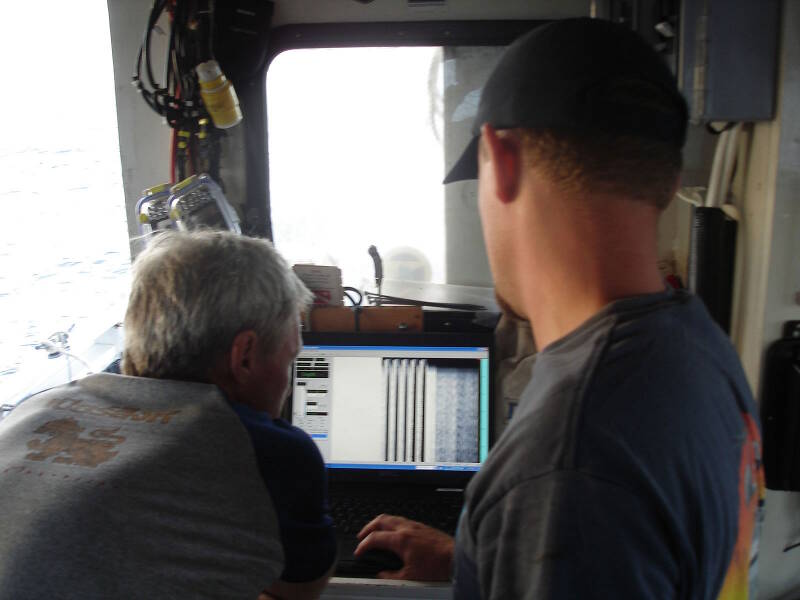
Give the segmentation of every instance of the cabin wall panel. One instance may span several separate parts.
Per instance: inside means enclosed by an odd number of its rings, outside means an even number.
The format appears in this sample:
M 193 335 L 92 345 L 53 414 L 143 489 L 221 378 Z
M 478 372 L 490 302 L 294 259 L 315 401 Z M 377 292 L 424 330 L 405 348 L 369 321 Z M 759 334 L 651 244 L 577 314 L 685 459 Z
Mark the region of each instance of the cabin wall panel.
M 779 96 L 777 118 L 771 122 L 757 124 L 750 130 L 742 152 L 746 152 L 746 176 L 738 179 L 739 190 L 743 190 L 742 219 L 740 226 L 739 270 L 740 274 L 735 306 L 737 316 L 733 336 L 749 380 L 757 396 L 761 391 L 764 352 L 771 343 L 780 337 L 783 323 L 790 319 L 800 319 L 800 308 L 796 295 L 800 290 L 800 41 L 795 33 L 800 30 L 800 2 L 789 0 L 783 3 Z M 761 537 L 759 565 L 759 598 L 772 600 L 800 597 L 800 547 L 786 550 L 800 541 L 800 493 L 767 491 L 766 514 Z
M 473 137 L 472 126 L 479 96 L 487 77 L 499 59 L 501 50 L 494 47 L 449 47 L 444 49 L 445 73 L 452 67 L 452 75 L 445 75 L 444 104 L 444 144 L 446 173 L 458 159 Z M 447 284 L 492 287 L 493 280 L 488 261 L 478 207 L 477 182 L 472 180 L 451 183 L 444 187 L 445 203 L 446 257 L 446 280 Z
M 785 4 L 783 47 L 783 57 L 780 99 L 781 104 L 779 154 L 778 158 L 773 231 L 771 238 L 772 245 L 767 300 L 765 335 L 765 345 L 779 338 L 784 321 L 792 319 L 800 319 L 800 305 L 796 296 L 800 289 L 800 254 L 798 250 L 798 237 L 800 233 L 800 38 L 797 34 L 800 29 L 800 3 L 788 0 Z
M 152 4 L 146 0 L 108 0 L 108 7 L 112 47 L 120 151 L 129 236 L 134 239 L 139 233 L 135 207 L 143 189 L 169 181 L 170 129 L 161 118 L 147 106 L 131 83 L 136 58 Z M 164 73 L 163 59 L 166 55 L 167 36 L 155 34 L 152 38 L 152 55 L 160 60 L 153 63 L 154 77 L 163 83 Z M 143 244 L 132 239 L 131 250 L 133 257 L 143 248 Z M 169 32 L 168 23 L 162 22 L 162 31 Z
M 772 236 L 780 130 L 779 121 L 775 120 L 749 127 L 744 132 L 740 155 L 744 162 L 744 176 L 736 179 L 733 192 L 742 215 L 738 232 L 737 271 L 736 286 L 734 292 L 732 324 L 732 338 L 740 357 L 751 388 L 757 393 L 759 388 L 761 365 L 764 347 L 764 332 L 770 259 L 772 248 L 770 242 Z
M 439 20 L 544 19 L 589 16 L 591 0 L 539 0 L 535 2 L 526 0 L 447 0 L 443 6 L 430 6 L 409 8 L 406 0 L 375 0 L 368 4 L 350 0 L 276 0 L 273 26 L 295 23 Z

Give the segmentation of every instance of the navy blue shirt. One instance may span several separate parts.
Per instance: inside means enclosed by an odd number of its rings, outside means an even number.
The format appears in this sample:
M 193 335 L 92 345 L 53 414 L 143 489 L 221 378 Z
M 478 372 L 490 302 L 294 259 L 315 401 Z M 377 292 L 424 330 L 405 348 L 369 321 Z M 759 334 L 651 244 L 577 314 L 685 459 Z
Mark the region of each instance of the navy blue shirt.
M 314 442 L 305 432 L 281 419 L 274 419 L 267 413 L 254 410 L 241 404 L 231 403 L 250 435 L 261 474 L 273 501 L 279 522 L 281 538 L 285 557 L 285 565 L 281 580 L 292 583 L 310 582 L 322 576 L 331 568 L 336 556 L 336 541 L 328 507 L 326 472 L 324 462 Z
M 457 536 L 454 589 L 456 598 L 698 598 L 752 598 L 757 541 L 763 502 L 763 474 L 760 461 L 760 436 L 753 400 L 734 349 L 697 298 L 684 293 L 666 292 L 614 302 L 573 332 L 543 349 L 536 359 L 532 377 L 511 422 L 468 487 Z

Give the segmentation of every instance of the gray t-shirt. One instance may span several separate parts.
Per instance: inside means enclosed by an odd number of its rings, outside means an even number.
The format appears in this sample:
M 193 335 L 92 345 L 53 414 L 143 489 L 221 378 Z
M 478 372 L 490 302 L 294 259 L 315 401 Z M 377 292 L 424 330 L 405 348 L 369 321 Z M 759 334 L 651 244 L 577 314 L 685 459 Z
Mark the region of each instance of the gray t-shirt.
M 31 397 L 0 422 L 0 599 L 41 598 L 107 599 L 226 598 L 254 599 L 281 573 L 283 557 L 274 509 L 256 464 L 248 434 L 215 385 L 100 374 Z
M 667 292 L 615 302 L 567 336 L 545 348 L 536 359 L 531 380 L 511 423 L 468 488 L 457 535 L 454 590 L 456 598 L 751 598 L 763 489 L 759 431 L 751 394 L 733 348 L 696 298 L 684 293 Z

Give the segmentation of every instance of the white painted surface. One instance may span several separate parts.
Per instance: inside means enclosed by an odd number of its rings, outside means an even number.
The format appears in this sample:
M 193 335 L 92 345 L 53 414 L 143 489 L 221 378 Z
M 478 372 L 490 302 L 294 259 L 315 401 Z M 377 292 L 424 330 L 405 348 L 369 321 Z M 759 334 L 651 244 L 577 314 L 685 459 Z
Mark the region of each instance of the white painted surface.
M 777 150 L 777 156 L 770 154 L 770 168 L 776 174 L 766 195 L 768 200 L 773 196 L 775 204 L 763 208 L 768 221 L 761 233 L 763 244 L 768 244 L 768 253 L 762 255 L 766 286 L 759 289 L 764 293 L 764 312 L 754 312 L 750 318 L 763 320 L 761 339 L 751 339 L 745 348 L 749 353 L 766 350 L 767 346 L 780 337 L 783 324 L 786 320 L 800 319 L 800 308 L 794 298 L 800 287 L 800 203 L 797 198 L 800 191 L 800 40 L 796 34 L 800 29 L 800 2 L 788 1 L 784 3 L 782 24 L 781 65 L 778 114 L 774 124 L 779 130 L 778 135 L 773 131 L 771 151 Z M 787 550 L 800 536 L 800 493 L 769 492 L 767 496 L 766 514 L 761 543 L 762 560 L 759 567 L 761 598 L 800 598 L 800 546 Z M 760 391 L 762 383 L 759 379 L 756 391 Z
M 148 107 L 131 83 L 135 62 L 152 4 L 145 0 L 108 0 L 108 9 L 111 34 L 120 153 L 122 162 L 122 174 L 128 220 L 128 230 L 131 237 L 138 235 L 138 221 L 135 214 L 135 205 L 143 190 L 152 186 L 169 181 L 170 129 L 159 116 Z M 164 71 L 162 58 L 166 56 L 167 36 L 155 34 L 152 38 L 152 56 L 161 58 L 160 62 L 153 62 L 154 75 L 163 83 Z M 131 249 L 134 254 L 142 249 L 133 243 Z M 165 23 L 163 29 L 168 32 L 168 27 Z

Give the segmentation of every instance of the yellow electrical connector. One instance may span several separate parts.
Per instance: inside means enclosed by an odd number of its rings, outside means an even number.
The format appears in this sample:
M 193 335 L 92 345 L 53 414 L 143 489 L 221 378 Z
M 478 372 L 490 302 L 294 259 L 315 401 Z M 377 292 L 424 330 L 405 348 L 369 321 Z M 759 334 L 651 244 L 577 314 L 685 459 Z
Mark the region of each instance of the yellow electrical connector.
M 210 60 L 200 64 L 196 68 L 201 88 L 200 93 L 206 108 L 215 126 L 222 129 L 233 127 L 242 120 L 242 114 L 234 87 L 227 79 L 215 60 Z

